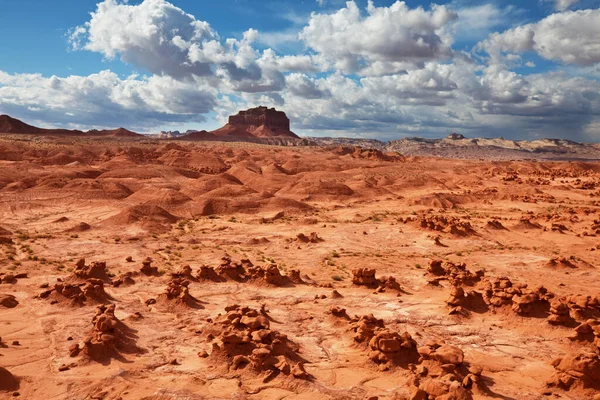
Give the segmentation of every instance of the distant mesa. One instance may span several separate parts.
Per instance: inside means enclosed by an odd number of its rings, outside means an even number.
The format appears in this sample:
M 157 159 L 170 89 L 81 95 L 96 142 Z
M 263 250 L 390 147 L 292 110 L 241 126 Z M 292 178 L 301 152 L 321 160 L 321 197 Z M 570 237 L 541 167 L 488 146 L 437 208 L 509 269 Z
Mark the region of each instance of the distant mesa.
M 92 130 L 85 132 L 79 130 L 57 129 L 48 129 L 36 127 L 23 122 L 7 115 L 0 115 L 0 134 L 27 134 L 46 135 L 69 136 L 74 136 L 89 137 L 93 136 L 108 137 L 137 137 L 143 135 L 121 128 L 110 130 Z
M 213 138 L 220 140 L 229 138 L 236 139 L 254 139 L 287 138 L 300 139 L 297 135 L 290 130 L 290 121 L 284 112 L 278 111 L 274 108 L 269 108 L 262 106 L 238 112 L 238 114 L 230 116 L 226 125 L 216 130 L 209 132 L 204 131 L 194 132 L 180 137 L 185 140 L 204 140 Z
M 452 133 L 447 136 L 447 139 L 454 140 L 460 140 L 465 139 L 465 136 L 461 134 L 457 133 Z

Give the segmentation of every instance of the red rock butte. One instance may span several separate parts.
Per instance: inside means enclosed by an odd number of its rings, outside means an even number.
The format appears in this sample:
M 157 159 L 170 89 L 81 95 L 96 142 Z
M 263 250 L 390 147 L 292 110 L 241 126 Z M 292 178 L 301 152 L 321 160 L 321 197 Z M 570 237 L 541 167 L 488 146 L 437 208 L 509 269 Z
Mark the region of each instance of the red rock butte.
M 260 138 L 281 137 L 300 138 L 290 130 L 290 121 L 284 112 L 262 106 L 238 112 L 239 113 L 235 115 L 230 116 L 226 125 L 221 128 L 211 132 L 215 136 L 257 137 Z

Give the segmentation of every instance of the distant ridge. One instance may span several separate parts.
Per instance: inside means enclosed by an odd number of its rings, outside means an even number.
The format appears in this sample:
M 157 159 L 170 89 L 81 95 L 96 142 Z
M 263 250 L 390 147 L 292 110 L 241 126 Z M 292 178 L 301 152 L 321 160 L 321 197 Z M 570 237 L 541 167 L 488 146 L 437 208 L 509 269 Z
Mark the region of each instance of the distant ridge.
M 8 115 L 0 115 L 0 134 L 28 134 L 45 135 L 68 136 L 78 136 L 121 137 L 142 137 L 143 135 L 130 131 L 124 128 L 119 128 L 111 130 L 92 130 L 85 132 L 79 130 L 57 129 L 48 129 L 36 127 L 25 123 Z

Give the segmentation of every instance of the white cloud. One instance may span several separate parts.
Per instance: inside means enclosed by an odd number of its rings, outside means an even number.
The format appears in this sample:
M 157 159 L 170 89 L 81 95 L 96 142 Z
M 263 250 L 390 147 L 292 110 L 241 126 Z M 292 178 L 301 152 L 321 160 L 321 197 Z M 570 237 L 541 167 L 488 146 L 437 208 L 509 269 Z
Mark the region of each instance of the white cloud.
M 535 51 L 542 57 L 546 59 L 584 66 L 600 63 L 600 9 L 588 10 L 569 11 L 553 14 L 536 23 L 520 26 L 501 33 L 495 33 L 491 35 L 484 41 L 478 44 L 478 48 L 487 51 L 490 55 L 493 62 L 501 62 L 504 53 L 522 53 L 528 51 Z
M 345 73 L 360 72 L 373 63 L 399 63 L 403 69 L 405 63 L 420 64 L 428 60 L 445 59 L 451 56 L 451 36 L 444 30 L 457 15 L 443 6 L 432 5 L 431 10 L 427 11 L 420 7 L 411 10 L 404 2 L 397 1 L 389 7 L 377 7 L 369 0 L 367 10 L 367 15 L 363 17 L 359 8 L 354 1 L 347 2 L 345 7 L 332 14 L 313 14 L 300 36 L 307 46 L 319 53 L 335 64 L 336 69 Z
M 447 6 L 458 14 L 458 18 L 453 22 L 454 34 L 457 40 L 480 40 L 486 37 L 487 35 L 500 27 L 509 25 L 512 19 L 513 21 L 516 15 L 520 15 L 521 11 L 513 6 L 509 6 L 501 7 L 497 4 L 493 2 L 483 4 L 471 5 L 470 2 L 466 2 L 459 0 L 455 0 Z
M 165 0 L 145 0 L 136 6 L 114 0 L 104 0 L 91 15 L 90 21 L 72 30 L 70 40 L 74 49 L 97 52 L 112 60 L 118 56 L 125 62 L 147 70 L 153 74 L 166 75 L 179 79 L 186 79 L 192 77 L 206 77 L 213 80 L 213 84 L 218 85 L 221 80 L 233 82 L 229 85 L 241 90 L 253 90 L 257 88 L 278 89 L 277 82 L 282 80 L 275 77 L 271 71 L 263 78 L 263 72 L 256 63 L 257 53 L 251 44 L 258 39 L 258 31 L 249 29 L 240 40 L 230 38 L 222 41 L 216 31 L 211 28 L 208 22 L 201 21 Z
M 554 0 L 554 6 L 556 10 L 563 11 L 569 8 L 573 5 L 579 1 L 577 0 Z
M 31 121 L 40 121 L 55 126 L 84 127 L 114 127 L 118 125 L 138 129 L 147 129 L 166 121 L 204 120 L 202 115 L 207 113 L 217 104 L 217 90 L 198 81 L 190 82 L 181 82 L 169 77 L 155 75 L 147 78 L 139 78 L 134 75 L 121 80 L 114 72 L 104 71 L 87 76 L 72 76 L 61 78 L 54 76 L 47 78 L 37 74 L 10 74 L 0 71 L 0 111 Z

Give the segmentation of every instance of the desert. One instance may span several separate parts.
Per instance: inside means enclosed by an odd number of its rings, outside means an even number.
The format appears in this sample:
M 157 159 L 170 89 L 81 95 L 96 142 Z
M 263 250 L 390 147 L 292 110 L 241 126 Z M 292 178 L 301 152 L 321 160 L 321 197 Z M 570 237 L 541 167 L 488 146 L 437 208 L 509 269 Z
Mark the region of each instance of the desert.
M 368 148 L 335 146 L 283 146 L 246 142 L 163 140 L 133 137 L 41 135 L 6 134 L 0 138 L 0 251 L 1 378 L 0 395 L 4 398 L 187 399 L 237 398 L 260 399 L 465 399 L 476 398 L 531 399 L 597 399 L 600 388 L 600 295 L 598 288 L 600 258 L 598 200 L 600 163 L 575 161 L 497 161 L 410 156 Z
M 600 400 L 600 0 L 220 0 L 22 0 L 0 3 L 0 400 Z

